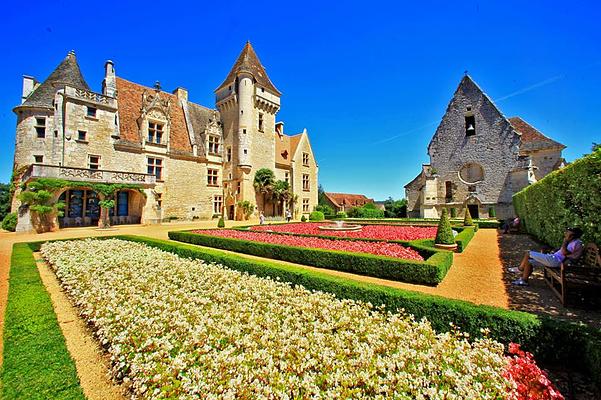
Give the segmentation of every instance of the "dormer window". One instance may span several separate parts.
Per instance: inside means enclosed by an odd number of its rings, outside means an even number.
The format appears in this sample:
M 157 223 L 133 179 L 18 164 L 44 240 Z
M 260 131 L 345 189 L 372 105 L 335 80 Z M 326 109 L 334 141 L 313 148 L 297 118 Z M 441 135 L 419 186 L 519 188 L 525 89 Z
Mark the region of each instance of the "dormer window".
M 219 154 L 219 137 L 215 136 L 209 136 L 208 143 L 208 150 L 210 154 L 215 154 L 213 155 Z
M 162 142 L 163 128 L 163 124 L 153 122 L 149 122 L 148 125 L 148 142 L 152 143 L 161 144 Z
M 467 111 L 465 114 L 465 130 L 466 136 L 474 136 L 476 133 L 476 126 L 475 117 L 473 113 L 472 111 L 471 113 L 471 107 L 467 107 Z

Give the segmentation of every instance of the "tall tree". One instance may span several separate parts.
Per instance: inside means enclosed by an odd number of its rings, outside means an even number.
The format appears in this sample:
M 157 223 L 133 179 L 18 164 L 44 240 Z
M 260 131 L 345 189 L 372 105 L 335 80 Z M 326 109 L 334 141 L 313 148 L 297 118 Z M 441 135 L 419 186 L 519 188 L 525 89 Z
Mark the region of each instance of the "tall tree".
M 0 220 L 1 222 L 8 213 L 9 213 L 11 204 L 10 203 L 10 186 L 7 184 L 0 183 Z
M 322 185 L 320 183 L 318 186 L 318 204 L 321 205 L 329 205 L 329 203 L 326 198 L 325 193 L 325 191 Z
M 265 211 L 266 206 L 268 197 L 272 192 L 275 181 L 275 174 L 271 169 L 267 168 L 262 168 L 256 171 L 253 183 L 256 192 L 261 194 L 263 197 L 263 211 Z

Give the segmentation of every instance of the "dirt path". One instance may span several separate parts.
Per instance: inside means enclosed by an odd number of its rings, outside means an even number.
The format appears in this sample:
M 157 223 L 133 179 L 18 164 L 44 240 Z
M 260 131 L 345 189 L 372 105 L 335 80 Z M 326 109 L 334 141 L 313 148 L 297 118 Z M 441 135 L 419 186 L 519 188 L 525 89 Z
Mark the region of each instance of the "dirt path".
M 126 390 L 111 380 L 109 374 L 110 362 L 78 314 L 77 310 L 72 306 L 68 298 L 62 289 L 54 273 L 44 261 L 39 253 L 34 253 L 41 278 L 50 296 L 68 350 L 74 360 L 81 387 L 87 399 L 92 400 L 125 400 L 126 396 L 124 394 Z

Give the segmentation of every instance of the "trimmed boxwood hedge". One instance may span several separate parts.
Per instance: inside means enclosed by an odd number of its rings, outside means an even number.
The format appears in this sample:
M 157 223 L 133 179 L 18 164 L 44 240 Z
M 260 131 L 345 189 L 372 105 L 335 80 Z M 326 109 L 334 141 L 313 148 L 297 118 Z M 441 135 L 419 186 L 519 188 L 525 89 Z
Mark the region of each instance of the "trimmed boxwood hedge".
M 426 246 L 411 245 L 426 261 L 399 259 L 368 254 L 354 253 L 323 249 L 315 249 L 256 242 L 238 239 L 218 237 L 185 231 L 167 233 L 170 239 L 178 241 L 263 257 L 323 268 L 331 269 L 403 282 L 430 285 L 436 285 L 441 282 L 452 264 L 453 257 L 452 253 L 444 251 L 436 251 Z
M 310 290 L 317 290 L 334 294 L 338 297 L 364 301 L 376 305 L 384 305 L 388 311 L 403 309 L 418 319 L 426 317 L 437 332 L 448 332 L 453 325 L 470 334 L 472 338 L 483 337 L 482 329 L 488 329 L 490 337 L 505 344 L 512 342 L 520 343 L 524 349 L 535 354 L 538 360 L 562 364 L 571 368 L 584 371 L 599 385 L 601 384 L 601 331 L 581 325 L 523 312 L 514 311 L 488 306 L 477 305 L 464 301 L 361 282 L 321 272 L 267 260 L 255 260 L 239 255 L 177 242 L 133 236 L 118 236 L 118 238 L 142 243 L 189 258 L 201 259 L 207 262 L 218 263 L 233 269 L 262 277 L 277 279 L 295 285 L 301 285 Z
M 455 237 L 455 242 L 458 245 L 457 250 L 459 252 L 463 252 L 473 237 L 475 233 L 475 231 L 474 227 L 464 227 Z
M 601 245 L 601 148 L 567 166 L 548 175 L 536 183 L 525 188 L 513 196 L 513 202 L 516 213 L 520 219 L 523 229 L 551 246 L 559 246 L 562 242 L 565 228 L 572 226 L 578 226 L 584 231 L 583 240 Z

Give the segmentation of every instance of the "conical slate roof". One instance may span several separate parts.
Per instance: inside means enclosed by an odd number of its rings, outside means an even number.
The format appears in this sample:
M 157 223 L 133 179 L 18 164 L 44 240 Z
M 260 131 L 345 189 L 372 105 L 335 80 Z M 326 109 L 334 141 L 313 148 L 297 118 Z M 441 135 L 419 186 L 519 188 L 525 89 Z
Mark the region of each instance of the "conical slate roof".
M 24 103 L 19 106 L 24 107 L 37 107 L 52 108 L 54 97 L 57 90 L 67 85 L 80 89 L 91 90 L 83 77 L 76 59 L 75 53 L 71 51 L 48 77 L 45 81 L 36 88 L 27 98 Z
M 215 90 L 218 91 L 236 80 L 238 73 L 245 72 L 252 74 L 258 85 L 280 96 L 281 94 L 270 80 L 264 68 L 258 58 L 250 42 L 247 42 L 224 82 Z

